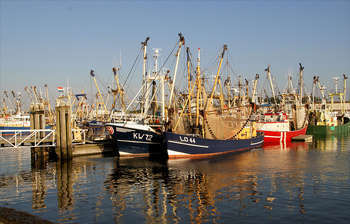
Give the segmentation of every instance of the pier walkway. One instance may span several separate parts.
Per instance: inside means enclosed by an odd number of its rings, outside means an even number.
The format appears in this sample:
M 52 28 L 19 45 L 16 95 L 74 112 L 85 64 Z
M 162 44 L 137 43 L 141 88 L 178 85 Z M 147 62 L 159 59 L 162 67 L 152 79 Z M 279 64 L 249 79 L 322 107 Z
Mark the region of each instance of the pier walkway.
M 1 147 L 12 147 L 17 148 L 21 146 L 28 145 L 35 147 L 43 147 L 56 146 L 55 134 L 55 130 L 51 129 L 35 129 L 31 130 L 0 130 L 0 143 Z M 85 143 L 86 139 L 86 130 L 82 129 L 84 130 L 80 130 L 82 133 L 82 138 L 78 140 L 78 139 L 73 139 L 73 143 L 76 140 L 83 144 Z M 77 130 L 72 129 L 73 134 Z

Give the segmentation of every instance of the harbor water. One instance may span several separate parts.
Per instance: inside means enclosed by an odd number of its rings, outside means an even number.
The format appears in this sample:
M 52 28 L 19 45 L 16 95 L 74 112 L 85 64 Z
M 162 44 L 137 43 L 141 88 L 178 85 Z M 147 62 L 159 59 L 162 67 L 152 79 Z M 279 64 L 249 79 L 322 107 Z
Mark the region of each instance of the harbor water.
M 43 161 L 35 164 L 31 164 L 30 147 L 19 148 L 0 148 L 0 207 L 7 207 L 26 212 L 56 223 L 234 223 L 349 223 L 350 217 L 350 137 L 330 137 L 325 139 L 314 139 L 313 143 L 296 142 L 286 145 L 271 146 L 247 152 L 193 160 L 169 160 L 137 158 L 119 158 L 111 156 L 87 156 L 74 158 L 72 162 L 62 163 L 51 161 Z

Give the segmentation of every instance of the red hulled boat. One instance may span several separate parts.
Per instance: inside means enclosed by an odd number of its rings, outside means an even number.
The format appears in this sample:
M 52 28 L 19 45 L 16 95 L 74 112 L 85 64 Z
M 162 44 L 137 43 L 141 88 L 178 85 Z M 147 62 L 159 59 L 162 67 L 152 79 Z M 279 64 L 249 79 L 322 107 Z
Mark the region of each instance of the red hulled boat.
M 307 125 L 306 123 L 302 128 L 297 130 L 293 130 L 294 125 L 293 125 L 292 121 L 288 120 L 288 116 L 284 113 L 267 113 L 264 117 L 264 121 L 259 122 L 255 123 L 257 124 L 257 132 L 264 133 L 264 144 L 268 144 L 283 143 L 291 142 L 292 138 L 301 135 L 306 135 Z

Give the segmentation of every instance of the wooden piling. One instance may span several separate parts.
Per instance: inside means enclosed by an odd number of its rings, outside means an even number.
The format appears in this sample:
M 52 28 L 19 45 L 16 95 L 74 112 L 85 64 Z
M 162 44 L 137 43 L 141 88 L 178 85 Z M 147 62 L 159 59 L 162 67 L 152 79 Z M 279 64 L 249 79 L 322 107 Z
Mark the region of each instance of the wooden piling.
M 56 142 L 56 147 L 55 151 L 58 158 L 61 158 L 62 157 L 61 153 L 61 149 L 60 132 L 61 129 L 60 124 L 60 112 L 57 106 L 56 109 L 56 133 L 55 131 L 56 138 L 55 136 Z
M 72 157 L 72 136 L 71 115 L 71 108 L 70 104 L 67 104 L 63 102 L 59 102 L 57 107 L 56 105 L 56 119 L 57 117 L 56 124 L 56 153 L 59 159 L 64 160 L 70 160 Z
M 34 126 L 34 122 L 35 124 L 34 119 L 34 114 L 35 114 L 34 110 L 35 112 L 34 108 L 34 104 L 31 104 L 30 107 L 30 128 L 31 130 L 35 129 Z
M 59 120 L 60 124 L 60 130 L 56 130 L 60 133 L 59 139 L 60 137 L 61 145 L 61 149 L 60 147 L 61 155 L 61 159 L 66 160 L 67 158 L 67 137 L 66 139 L 67 134 L 66 133 L 67 129 L 65 111 L 65 106 L 61 106 L 57 108 L 60 114 L 59 116 L 60 116 Z
M 41 103 L 34 103 L 30 105 L 30 129 L 32 130 L 45 129 L 45 120 L 44 105 Z M 47 148 L 41 147 L 31 147 L 31 162 L 33 166 L 37 166 L 38 164 L 45 163 L 42 161 L 46 161 L 48 155 L 48 151 Z M 36 137 L 36 141 L 40 140 L 45 137 L 45 133 L 40 131 Z
M 42 103 L 40 103 L 38 107 L 38 111 L 37 112 L 39 115 L 39 125 L 38 129 L 46 129 L 45 113 L 44 104 Z M 40 132 L 40 137 L 41 139 L 44 138 L 46 133 L 44 132 Z
M 34 129 L 40 129 L 40 123 L 39 108 L 39 104 L 35 104 L 34 107 Z
M 67 139 L 67 154 L 68 158 L 72 158 L 72 132 L 71 115 L 71 107 L 69 106 L 67 106 L 66 111 L 66 120 L 67 126 L 66 124 L 67 129 L 66 133 Z
M 44 104 L 40 103 L 30 104 L 30 129 L 33 130 L 45 129 L 46 128 L 45 117 Z M 43 132 L 39 132 L 36 139 L 39 140 L 40 140 L 45 137 L 45 133 Z

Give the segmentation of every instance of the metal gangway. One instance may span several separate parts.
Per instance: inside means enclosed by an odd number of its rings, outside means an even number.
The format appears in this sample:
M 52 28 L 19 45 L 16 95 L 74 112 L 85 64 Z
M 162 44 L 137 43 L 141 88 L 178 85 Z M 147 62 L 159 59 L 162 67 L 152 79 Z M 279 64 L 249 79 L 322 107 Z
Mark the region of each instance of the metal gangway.
M 55 146 L 55 130 L 51 129 L 33 129 L 31 130 L 0 130 L 0 139 L 1 145 L 7 144 L 10 148 L 11 147 L 17 148 L 27 143 L 31 144 L 32 147 L 42 147 Z
M 2 148 L 5 144 L 9 147 L 17 148 L 27 143 L 31 145 L 31 147 L 55 147 L 56 145 L 55 137 L 56 137 L 54 129 L 32 129 L 30 130 L 0 130 L 0 143 Z M 85 144 L 86 139 L 86 135 L 87 129 L 72 129 L 73 135 L 72 143 L 81 144 Z M 76 133 L 79 132 L 78 136 Z M 80 133 L 80 137 L 79 136 Z

